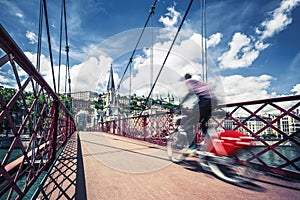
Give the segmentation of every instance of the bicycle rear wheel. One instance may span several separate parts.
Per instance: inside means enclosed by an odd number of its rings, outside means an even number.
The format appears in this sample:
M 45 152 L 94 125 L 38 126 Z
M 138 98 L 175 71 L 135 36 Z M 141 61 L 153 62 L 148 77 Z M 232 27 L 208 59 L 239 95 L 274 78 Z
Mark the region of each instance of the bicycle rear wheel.
M 223 164 L 216 162 L 208 162 L 208 164 L 212 172 L 218 177 L 223 180 L 227 182 L 236 184 L 243 183 L 247 182 L 256 176 L 257 174 L 252 168 L 242 165 L 239 164 L 234 162 L 234 160 L 233 159 L 232 163 Z
M 184 152 L 188 149 L 189 145 L 188 139 L 186 133 L 184 132 L 173 132 L 168 139 L 167 146 L 167 152 L 170 160 L 175 163 L 181 162 L 184 158 Z
M 234 171 L 229 167 L 225 165 L 217 164 L 212 162 L 208 162 L 208 164 L 212 172 L 218 177 L 222 180 L 231 183 L 235 183 L 235 184 L 239 183 L 243 181 L 240 177 L 236 175 Z

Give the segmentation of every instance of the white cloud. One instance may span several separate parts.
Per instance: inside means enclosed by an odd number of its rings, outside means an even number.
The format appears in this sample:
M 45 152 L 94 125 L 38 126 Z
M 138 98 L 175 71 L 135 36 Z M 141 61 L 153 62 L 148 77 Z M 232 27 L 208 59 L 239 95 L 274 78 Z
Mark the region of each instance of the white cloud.
M 172 6 L 167 8 L 168 12 L 168 13 L 165 14 L 165 17 L 161 16 L 159 20 L 159 22 L 162 22 L 165 27 L 170 28 L 174 27 L 178 22 L 180 15 L 180 13 L 179 12 L 175 10 L 174 6 Z
M 17 15 L 16 16 L 22 19 L 23 19 L 23 14 L 20 12 L 19 12 L 15 14 Z
M 289 96 L 291 95 L 279 95 L 275 92 L 270 92 L 269 87 L 271 86 L 271 82 L 274 78 L 268 75 L 254 76 L 249 76 L 247 77 L 239 75 L 232 75 L 227 77 L 223 77 L 223 82 L 225 94 L 225 104 L 241 102 L 247 102 L 251 101 L 268 99 L 278 97 L 282 97 Z M 273 107 L 268 105 L 264 107 L 262 104 L 253 104 L 255 105 L 244 106 L 248 109 L 252 111 L 258 111 L 258 114 L 272 113 L 277 115 L 281 113 L 281 111 Z M 275 104 L 279 106 L 286 109 L 296 105 L 297 101 L 285 101 L 283 102 L 279 102 Z M 249 116 L 249 112 L 245 111 L 242 107 L 234 113 L 240 116 Z M 300 93 L 300 84 L 297 84 L 291 91 L 299 95 Z M 232 111 L 233 107 L 227 107 L 228 111 Z
M 41 55 L 41 69 L 40 73 L 44 78 L 49 85 L 53 88 L 52 74 L 51 67 L 49 60 L 43 55 Z M 10 68 L 6 73 L 12 76 L 4 75 L 4 73 L 0 71 L 0 83 L 5 87 L 10 87 L 17 88 L 18 86 L 13 72 Z M 30 76 L 18 65 L 16 65 L 17 72 L 20 79 L 21 83 L 25 83 L 23 82 Z M 34 66 L 36 65 L 36 58 L 37 54 L 33 54 L 30 52 L 24 52 L 24 53 Z M 32 91 L 32 84 L 29 83 L 25 89 L 27 91 Z M 57 71 L 54 72 L 57 74 Z
M 40 58 L 40 73 L 51 87 L 53 88 L 53 84 L 52 73 L 50 60 L 46 56 L 42 54 Z M 32 54 L 31 52 L 24 52 L 24 53 L 27 57 L 32 63 L 36 68 L 37 57 L 37 55 L 36 53 Z M 57 71 L 55 71 L 55 74 L 57 74 Z M 55 69 L 58 67 L 54 67 Z
M 297 95 L 300 95 L 300 84 L 295 85 L 292 89 L 291 92 L 294 92 L 296 96 Z
M 79 65 L 75 65 L 70 68 L 71 84 L 71 88 L 72 92 L 85 91 L 99 91 L 101 88 L 101 92 L 106 91 L 106 86 L 108 79 L 108 71 L 112 60 L 111 58 L 99 55 L 99 57 L 95 57 L 91 56 L 80 64 Z M 52 89 L 54 90 L 53 84 L 52 71 L 51 67 L 50 60 L 42 54 L 41 56 L 40 73 Z M 65 76 L 66 66 L 62 65 L 61 70 L 60 90 L 59 88 L 60 93 L 65 93 Z M 29 52 L 25 52 L 25 54 L 28 58 L 35 66 L 37 54 L 33 54 Z M 56 85 L 58 88 L 58 72 L 59 70 L 58 66 L 54 66 L 54 70 Z M 119 79 L 116 73 L 114 76 L 116 83 Z M 25 75 L 24 71 L 20 75 Z M 67 93 L 69 88 L 67 84 Z
M 154 54 L 153 67 L 151 70 L 150 61 L 150 54 L 149 49 L 145 50 L 145 56 L 138 56 L 134 59 L 133 66 L 133 74 L 130 80 L 129 71 L 126 77 L 122 83 L 122 91 L 129 92 L 130 82 L 132 87 L 131 89 L 132 93 L 148 96 L 150 89 L 150 83 L 156 79 L 163 62 L 166 56 L 168 50 L 169 44 L 165 43 L 159 44 L 159 43 L 154 46 Z M 176 51 L 172 51 L 164 67 L 153 92 L 153 96 L 156 97 L 157 94 L 161 95 L 165 95 L 168 93 L 172 93 L 174 96 L 181 97 L 183 94 L 185 87 L 182 81 L 178 81 L 186 71 L 196 71 L 194 66 L 192 62 L 183 55 Z M 175 45 L 173 49 L 178 49 L 179 47 Z M 192 54 L 188 56 L 192 56 Z
M 90 57 L 80 64 L 76 65 L 71 68 L 71 76 L 73 81 L 72 84 L 73 91 L 99 91 L 103 92 L 107 90 L 106 89 L 108 78 L 109 68 L 112 61 L 112 59 L 111 58 L 99 55 L 99 57 Z M 114 74 L 115 84 L 119 81 L 117 74 Z
M 206 37 L 207 47 L 207 48 L 211 48 L 214 47 L 219 44 L 223 35 L 220 33 L 216 33 L 211 35 L 210 35 L 208 39 Z M 202 34 L 194 33 L 189 37 L 188 37 L 183 40 L 189 41 L 189 40 L 195 44 L 193 45 L 197 45 L 201 47 L 202 45 L 202 39 L 205 39 L 200 35 Z M 201 52 L 201 48 L 199 51 Z
M 171 51 L 153 92 L 155 98 L 157 94 L 164 95 L 169 93 L 173 94 L 177 98 L 181 98 L 187 93 L 186 88 L 182 78 L 187 72 L 197 75 L 202 74 L 201 57 L 201 34 L 194 33 L 190 37 L 179 40 L 174 45 L 172 51 Z M 131 80 L 132 84 L 132 93 L 136 93 L 139 95 L 143 95 L 147 96 L 149 94 L 151 78 L 150 53 L 150 49 L 144 49 L 144 54 L 135 57 L 133 64 L 133 75 Z M 153 80 L 155 80 L 161 67 L 165 59 L 171 43 L 171 38 L 169 41 L 163 42 L 158 42 L 153 45 Z M 209 59 L 209 67 L 210 79 L 219 80 L 217 71 L 218 71 L 217 67 Z M 122 85 L 123 91 L 127 91 L 130 84 L 129 76 L 127 76 Z M 215 46 L 218 42 L 218 39 L 214 39 L 222 36 L 219 34 L 215 34 L 214 36 L 210 37 L 212 42 L 209 43 Z M 217 84 L 222 85 L 221 81 L 211 82 L 211 84 Z
M 211 35 L 207 41 L 208 48 L 209 47 L 214 47 L 219 44 L 223 35 L 222 33 L 217 33 L 212 35 Z
M 81 90 L 85 88 L 90 89 L 92 88 L 101 92 L 105 92 L 110 63 L 117 62 L 117 63 L 113 63 L 114 72 L 116 72 L 115 77 L 114 75 L 116 85 L 118 84 L 120 78 L 117 74 L 121 75 L 125 69 L 127 62 L 126 63 L 121 59 L 122 65 L 118 64 L 118 58 L 128 54 L 130 54 L 135 44 L 131 42 L 137 38 L 133 36 L 139 35 L 141 29 L 136 29 L 117 34 L 97 45 L 91 45 L 84 51 L 88 58 L 82 63 L 72 67 L 73 78 L 76 82 L 76 90 Z M 201 59 L 201 48 L 200 44 L 201 40 L 201 35 L 195 33 L 189 37 L 182 39 L 181 37 L 174 46 L 168 59 L 162 74 L 159 80 L 160 90 L 168 91 L 173 90 L 177 92 L 176 84 L 181 77 L 187 72 L 201 73 L 201 66 L 198 61 Z M 150 49 L 148 48 L 151 42 L 142 40 L 142 44 L 140 46 L 145 47 L 142 54 L 135 55 L 132 70 L 133 86 L 132 91 L 141 91 L 141 87 L 146 87 L 145 91 L 149 93 L 150 75 Z M 168 41 L 162 42 L 157 41 L 153 46 L 154 50 L 154 60 L 153 79 L 155 79 L 160 68 L 166 56 L 172 41 L 169 37 Z M 128 93 L 129 89 L 129 68 L 121 85 L 122 92 Z M 155 33 L 160 33 L 161 29 L 157 29 Z M 219 34 L 216 35 L 210 38 L 216 38 Z M 95 74 L 99 79 L 93 78 Z M 209 44 L 215 44 L 218 42 L 212 42 Z M 92 73 L 92 75 L 88 75 L 87 72 Z M 107 62 L 104 62 L 104 58 L 106 58 Z M 94 86 L 97 82 L 99 85 Z M 87 85 L 91 82 L 91 86 Z
M 257 49 L 259 51 L 261 51 L 269 47 L 271 45 L 269 44 L 265 44 L 261 41 L 257 41 L 254 45 L 256 50 Z
M 12 84 L 12 80 L 11 80 L 6 76 L 1 73 L 3 72 L 0 72 L 0 80 L 1 86 L 8 88 L 12 87 L 11 84 Z M 17 84 L 15 83 L 14 83 L 15 85 Z
M 250 66 L 259 55 L 259 51 L 253 47 L 253 44 L 251 43 L 251 39 L 245 35 L 239 32 L 238 32 L 234 34 L 234 35 L 231 42 L 229 44 L 230 48 L 229 51 L 223 53 L 218 59 L 220 62 L 220 67 L 224 69 L 227 68 L 233 68 L 231 69 L 237 68 L 246 67 Z
M 164 28 L 160 29 L 159 35 L 157 36 L 161 39 L 164 39 L 169 40 L 170 38 L 174 38 L 175 35 L 178 29 L 176 26 L 179 20 L 181 15 L 180 14 L 175 8 L 174 6 L 171 6 L 167 8 L 168 12 L 163 16 L 162 15 L 159 19 L 159 23 L 160 22 L 163 24 Z M 181 34 L 180 34 L 179 37 L 183 35 Z
M 245 77 L 241 75 L 232 75 L 227 77 L 223 77 L 223 81 L 226 103 L 241 102 L 255 100 L 264 99 L 272 97 L 276 94 L 270 94 L 268 93 L 268 89 L 271 83 L 269 82 L 274 78 L 268 75 L 255 76 L 251 76 Z
M 275 34 L 285 29 L 288 25 L 292 23 L 292 19 L 290 16 L 291 11 L 300 4 L 300 0 L 283 0 L 278 8 L 271 12 L 271 15 L 269 19 L 267 19 L 261 23 L 261 27 L 260 27 L 256 29 L 256 33 L 260 35 L 262 41 L 263 40 L 270 37 L 271 37 Z
M 300 0 L 283 0 L 278 8 L 277 8 L 271 12 L 272 14 L 270 18 L 265 20 L 261 23 L 259 28 L 256 28 L 256 35 L 249 37 L 242 33 L 236 32 L 233 37 L 231 42 L 229 44 L 230 49 L 222 54 L 218 59 L 220 63 L 220 67 L 223 69 L 231 68 L 232 69 L 249 67 L 258 57 L 261 51 L 262 51 L 271 45 L 263 42 L 264 39 L 271 37 L 275 34 L 283 30 L 292 22 L 292 18 L 289 16 L 291 11 L 300 4 Z
M 30 31 L 26 31 L 26 37 L 30 40 L 30 44 L 34 44 L 38 42 L 38 38 L 36 34 Z
M 123 41 L 119 49 L 109 38 L 108 41 L 100 44 L 99 46 L 95 45 L 89 46 L 88 57 L 85 61 L 80 64 L 72 66 L 70 70 L 72 82 L 72 92 L 79 91 L 94 91 L 105 92 L 107 84 L 109 68 L 113 60 L 119 56 L 124 54 L 123 50 L 126 52 L 122 46 L 126 46 L 129 50 L 131 47 L 125 45 L 127 41 Z M 201 73 L 201 66 L 198 62 L 201 56 L 200 47 L 201 35 L 197 34 L 193 34 L 192 36 L 184 40 L 178 42 L 174 47 L 168 59 L 164 69 L 155 88 L 154 95 L 172 93 L 176 97 L 180 98 L 184 95 L 185 87 L 184 82 L 178 80 L 187 72 L 191 72 L 195 74 Z M 150 49 L 144 49 L 144 55 L 134 56 L 132 83 L 132 93 L 136 92 L 142 95 L 148 95 L 150 85 L 150 56 Z M 154 45 L 154 69 L 153 78 L 155 79 L 168 51 L 171 41 L 160 43 L 159 42 Z M 48 58 L 43 55 L 41 57 L 41 74 L 53 89 L 53 84 L 51 66 Z M 61 73 L 61 81 L 60 92 L 64 92 L 65 83 L 64 78 L 65 66 L 62 66 Z M 122 84 L 123 90 L 128 92 L 129 82 L 128 72 Z M 36 64 L 36 55 L 29 52 L 25 52 L 26 55 L 32 63 Z M 131 37 L 125 37 L 124 34 L 120 34 L 116 37 L 112 37 L 113 41 L 121 41 L 117 37 L 125 38 L 131 42 Z M 114 68 L 115 71 L 114 76 L 116 87 L 120 80 L 120 79 L 116 69 Z M 54 66 L 56 83 L 57 83 L 58 66 Z M 104 46 L 110 50 L 112 50 L 112 56 L 102 49 Z M 129 36 L 134 35 L 129 30 L 125 35 L 128 34 Z M 114 49 L 109 48 L 108 44 L 113 45 Z M 125 68 L 122 65 L 122 70 Z
M 102 92 L 106 91 L 110 63 L 127 54 L 130 54 L 135 44 L 131 43 L 140 33 L 140 29 L 136 29 L 117 34 L 97 45 L 90 45 L 85 51 L 88 58 L 81 64 L 73 66 L 71 72 L 74 88 L 79 91 L 88 90 L 92 90 Z M 198 74 L 202 73 L 201 58 L 201 41 L 202 35 L 195 33 L 193 35 L 178 38 L 168 58 L 164 68 L 153 92 L 153 98 L 158 94 L 165 95 L 171 92 L 175 97 L 180 98 L 185 94 L 185 86 L 183 80 L 179 81 L 183 76 L 187 72 Z M 142 54 L 135 55 L 132 65 L 132 75 L 130 81 L 129 72 L 129 68 L 126 74 L 121 85 L 120 94 L 129 94 L 129 86 L 131 83 L 131 94 L 135 93 L 146 96 L 149 94 L 151 78 L 150 59 L 150 49 L 146 47 L 151 43 L 144 41 L 140 46 L 144 47 Z M 153 59 L 153 75 L 152 80 L 155 80 L 172 42 L 170 38 L 161 39 L 158 35 L 156 42 L 153 46 L 154 52 Z M 119 63 L 113 63 L 114 71 L 119 73 L 114 73 L 115 85 L 118 86 L 120 78 L 119 76 L 125 69 L 126 63 L 122 62 L 122 68 L 118 69 Z M 223 34 L 217 33 L 209 37 L 208 47 L 218 45 Z M 217 66 L 212 66 L 209 70 L 216 70 Z M 158 29 L 154 32 L 160 34 L 162 29 Z M 216 74 L 218 73 L 210 72 Z

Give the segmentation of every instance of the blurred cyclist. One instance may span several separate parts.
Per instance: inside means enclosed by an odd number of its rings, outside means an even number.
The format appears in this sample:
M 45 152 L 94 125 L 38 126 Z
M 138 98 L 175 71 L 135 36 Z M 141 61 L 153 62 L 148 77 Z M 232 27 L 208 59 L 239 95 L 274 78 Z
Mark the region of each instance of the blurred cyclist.
M 200 126 L 203 135 L 207 135 L 208 125 L 208 120 L 210 119 L 212 110 L 216 107 L 216 100 L 214 96 L 205 83 L 199 80 L 193 79 L 191 74 L 188 73 L 184 75 L 186 85 L 188 88 L 188 92 L 181 102 L 180 105 L 182 104 L 192 96 L 194 95 L 197 97 L 197 101 L 191 110 L 184 110 L 183 113 L 186 117 L 183 118 L 181 122 L 181 126 L 184 132 L 186 132 L 189 143 L 189 149 L 185 153 L 192 155 L 192 154 L 196 153 L 196 135 L 195 131 L 194 126 L 200 122 Z

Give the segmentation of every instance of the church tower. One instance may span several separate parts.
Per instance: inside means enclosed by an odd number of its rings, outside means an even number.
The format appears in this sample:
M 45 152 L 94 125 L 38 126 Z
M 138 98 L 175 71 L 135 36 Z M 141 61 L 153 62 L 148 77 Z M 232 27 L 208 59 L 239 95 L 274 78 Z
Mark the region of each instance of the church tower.
M 116 119 L 118 115 L 118 110 L 116 104 L 116 92 L 114 80 L 113 75 L 113 70 L 112 65 L 111 65 L 109 73 L 109 78 L 107 86 L 106 99 L 106 104 L 104 108 L 105 112 L 105 121 L 108 121 Z
M 114 82 L 113 73 L 112 65 L 111 63 L 109 78 L 107 88 L 107 97 L 108 95 L 107 102 L 108 100 L 107 105 L 114 105 L 115 103 L 115 86 Z

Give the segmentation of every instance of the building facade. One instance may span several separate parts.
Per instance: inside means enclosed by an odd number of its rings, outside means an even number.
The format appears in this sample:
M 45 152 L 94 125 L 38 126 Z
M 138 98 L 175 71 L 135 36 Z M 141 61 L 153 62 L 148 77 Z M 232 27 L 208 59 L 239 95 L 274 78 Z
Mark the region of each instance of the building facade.
M 234 121 L 231 119 L 226 119 L 223 124 L 224 124 L 225 129 L 230 130 L 236 129 L 237 131 L 249 134 L 249 131 L 253 133 L 258 133 L 257 136 L 272 139 L 280 139 L 284 136 L 277 131 L 278 130 L 283 131 L 286 135 L 290 135 L 300 130 L 300 121 L 298 120 L 294 117 L 290 115 L 286 115 L 278 120 L 277 122 L 271 123 L 279 116 L 269 114 L 265 116 L 260 116 L 260 118 L 256 117 L 253 117 L 247 120 L 246 121 L 246 117 L 238 117 L 234 118 L 239 122 Z M 299 109 L 295 110 L 297 111 L 290 113 L 295 116 L 300 117 L 300 113 Z M 266 127 L 267 123 L 268 124 L 272 125 L 272 127 Z M 242 127 L 241 123 L 243 123 Z M 298 136 L 299 138 L 300 140 L 300 136 Z
M 76 125 L 78 130 L 84 130 L 95 125 L 97 122 L 99 117 L 96 108 L 95 110 L 94 101 L 98 101 L 98 97 L 97 93 L 89 91 L 83 91 L 85 92 L 81 92 L 71 93 L 72 103 L 73 112 Z

